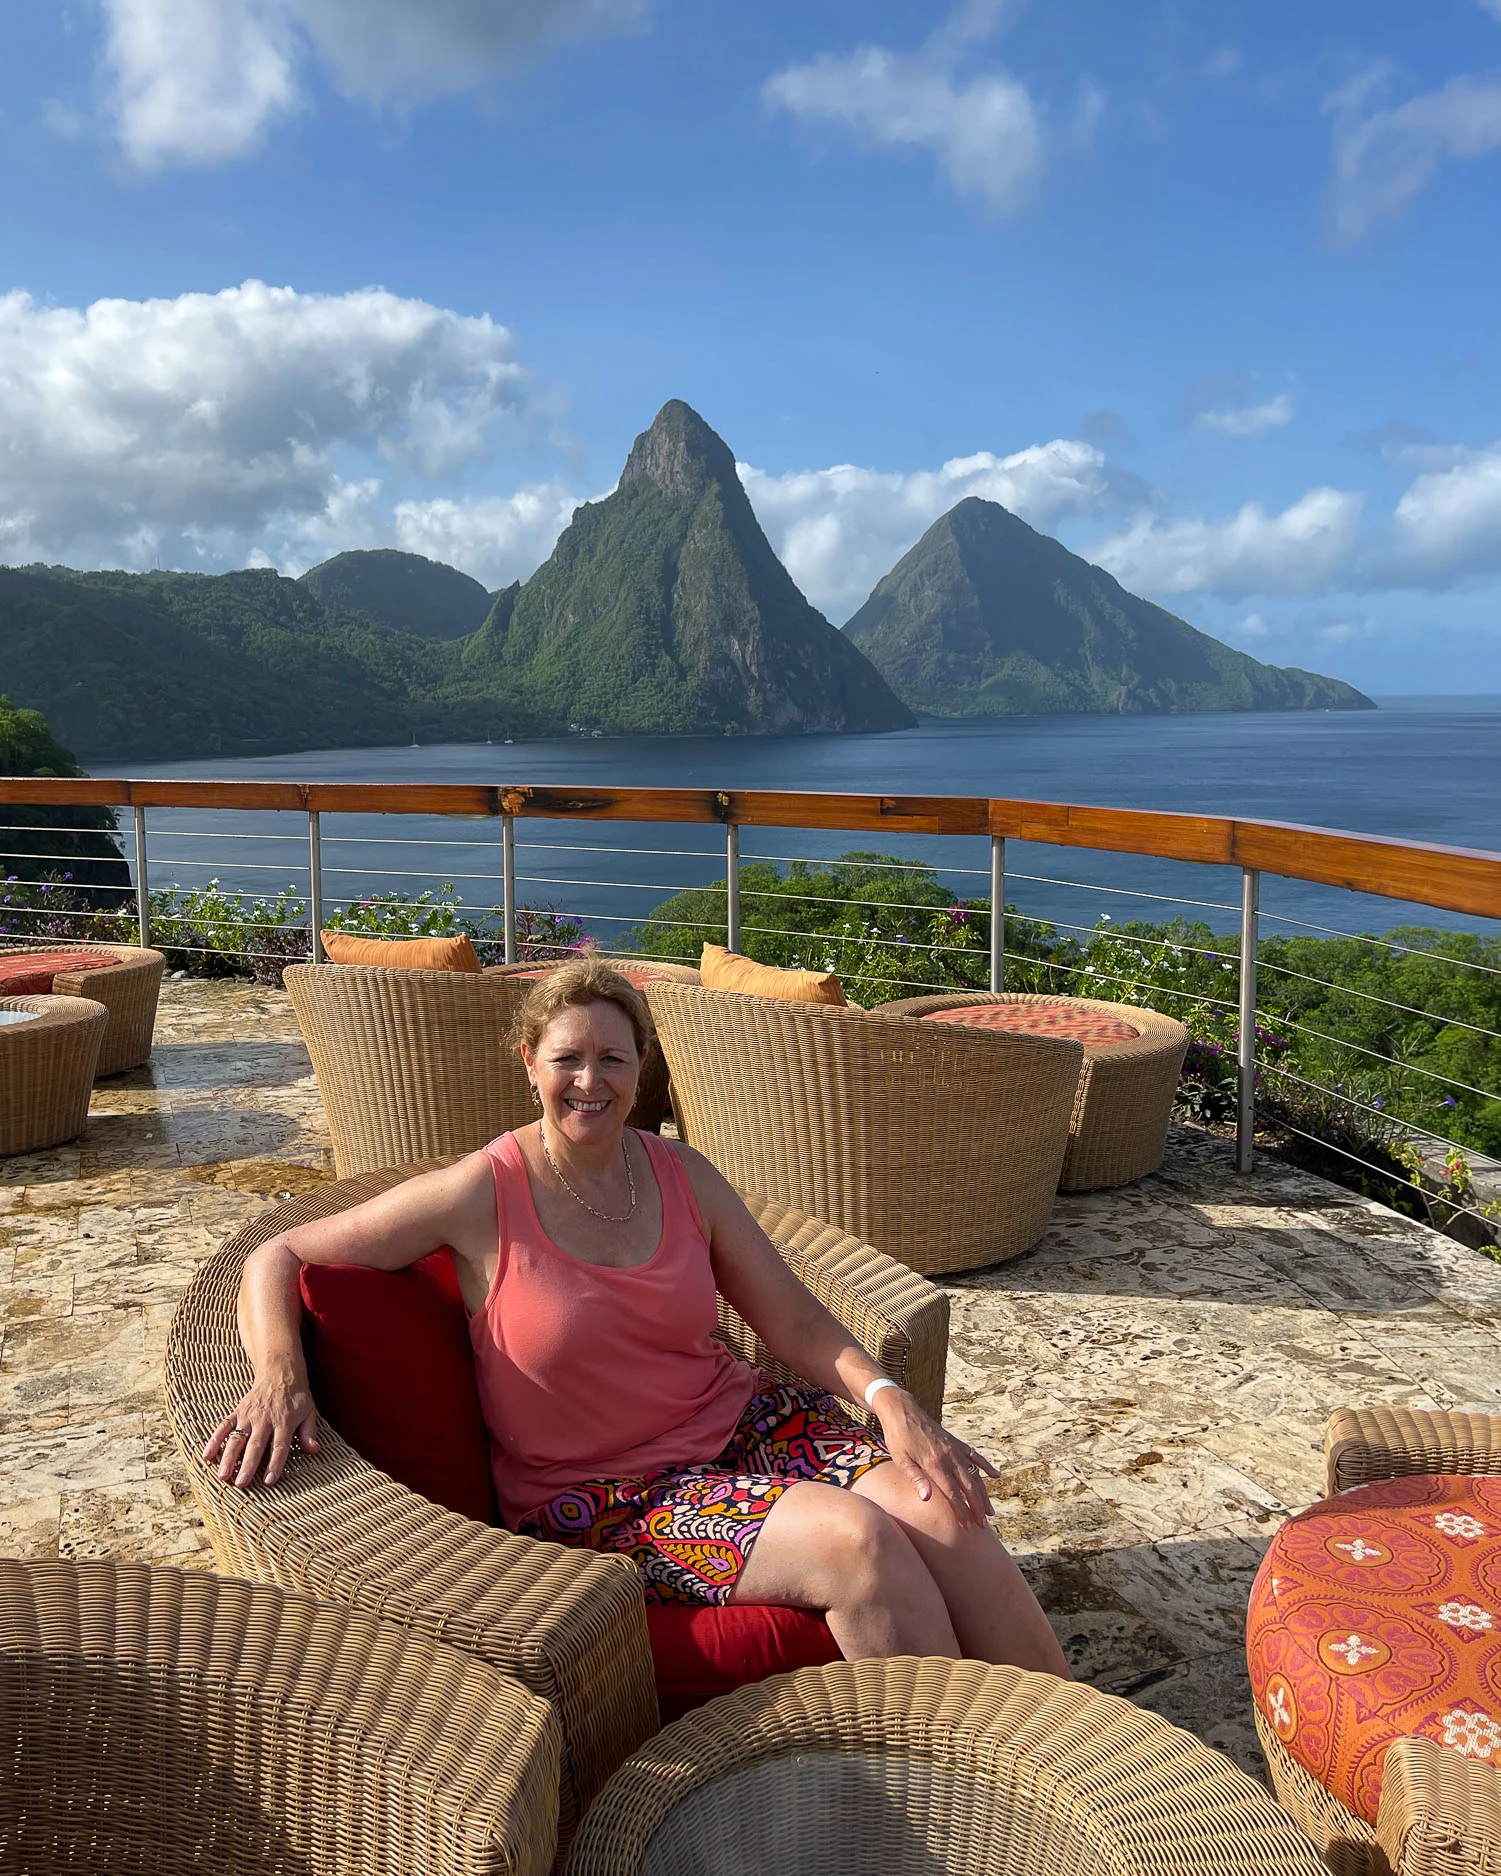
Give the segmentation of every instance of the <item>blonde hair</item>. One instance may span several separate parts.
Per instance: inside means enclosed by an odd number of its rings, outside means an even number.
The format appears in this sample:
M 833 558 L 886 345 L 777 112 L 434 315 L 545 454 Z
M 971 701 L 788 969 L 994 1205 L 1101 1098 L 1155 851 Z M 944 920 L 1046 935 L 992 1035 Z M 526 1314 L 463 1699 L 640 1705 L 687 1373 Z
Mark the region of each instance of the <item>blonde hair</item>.
M 624 976 L 597 957 L 585 956 L 560 965 L 536 982 L 519 1011 L 513 1030 L 513 1040 L 534 1053 L 550 1021 L 563 1010 L 603 1001 L 615 1005 L 627 1019 L 633 1031 L 638 1053 L 644 1061 L 655 1042 L 655 1031 L 646 999 Z

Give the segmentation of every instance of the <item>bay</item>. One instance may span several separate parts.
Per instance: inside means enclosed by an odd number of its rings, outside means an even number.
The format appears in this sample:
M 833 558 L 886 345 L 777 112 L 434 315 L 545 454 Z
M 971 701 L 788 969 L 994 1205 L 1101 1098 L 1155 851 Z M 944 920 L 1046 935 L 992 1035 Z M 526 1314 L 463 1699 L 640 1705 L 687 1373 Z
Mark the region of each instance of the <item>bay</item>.
M 922 723 L 915 730 L 875 736 L 561 739 L 517 744 L 314 751 L 252 759 L 92 764 L 96 773 L 137 777 L 379 782 L 676 786 L 989 795 L 1281 820 L 1501 852 L 1501 697 L 1412 697 L 1381 699 L 1377 712 L 1153 717 L 1041 717 Z M 527 820 L 516 825 L 519 898 L 572 913 L 606 943 L 637 923 L 668 893 L 724 875 L 724 844 L 714 828 Z M 1235 870 L 1009 841 L 1006 897 L 1025 914 L 1084 931 L 1101 919 L 1200 917 L 1218 931 L 1236 927 L 1240 878 Z M 466 909 L 486 912 L 500 900 L 499 826 L 440 817 L 323 816 L 326 907 L 387 889 L 417 892 L 452 881 Z M 216 877 L 229 888 L 260 892 L 308 884 L 306 821 L 296 814 L 151 810 L 151 885 L 190 887 Z M 1383 931 L 1405 923 L 1501 931 L 1501 924 L 1267 875 L 1261 892 L 1265 930 Z M 989 851 L 985 840 L 898 836 L 881 844 L 902 858 L 932 864 L 960 897 L 989 893 Z M 825 858 L 876 844 L 869 834 L 743 829 L 741 858 Z

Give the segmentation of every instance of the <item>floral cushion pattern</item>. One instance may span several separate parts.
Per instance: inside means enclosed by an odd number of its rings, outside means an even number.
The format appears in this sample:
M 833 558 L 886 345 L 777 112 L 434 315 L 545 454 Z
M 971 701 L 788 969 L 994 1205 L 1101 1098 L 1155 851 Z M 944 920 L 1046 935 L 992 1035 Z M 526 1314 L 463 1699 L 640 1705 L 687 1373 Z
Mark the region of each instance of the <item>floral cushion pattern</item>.
M 1247 1626 L 1247 1652 L 1255 1703 L 1288 1754 L 1349 1810 L 1374 1823 L 1387 1747 L 1397 1738 L 1417 1734 L 1501 1769 L 1501 1479 L 1421 1476 L 1361 1487 L 1319 1504 L 1284 1525 L 1267 1551 L 1252 1591 Z
M 983 1029 L 1061 1037 L 1080 1041 L 1087 1048 L 1138 1040 L 1141 1032 L 1133 1025 L 1098 1008 L 1075 1000 L 1060 1000 L 1056 1003 L 971 1005 L 928 1013 L 921 1020 L 960 1024 Z
M 54 979 L 58 975 L 116 966 L 120 960 L 111 955 L 75 952 L 0 954 L 0 995 L 9 997 L 27 995 L 46 995 L 52 992 Z

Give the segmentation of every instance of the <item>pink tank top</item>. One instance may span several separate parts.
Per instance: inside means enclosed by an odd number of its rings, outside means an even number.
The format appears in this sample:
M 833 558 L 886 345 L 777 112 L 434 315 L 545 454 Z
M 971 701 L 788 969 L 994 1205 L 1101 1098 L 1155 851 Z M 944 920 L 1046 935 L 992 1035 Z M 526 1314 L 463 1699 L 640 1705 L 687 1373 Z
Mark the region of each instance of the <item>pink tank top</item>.
M 660 1188 L 664 1221 L 658 1248 L 644 1264 L 626 1269 L 593 1266 L 566 1254 L 545 1235 L 533 1201 L 525 1161 L 511 1133 L 486 1146 L 495 1178 L 499 1263 L 485 1305 L 469 1319 L 479 1396 L 492 1443 L 492 1467 L 501 1516 L 512 1529 L 529 1513 L 586 1479 L 640 1476 L 705 1462 L 724 1449 L 752 1392 L 755 1372 L 716 1339 L 717 1295 L 708 1242 L 686 1172 L 672 1146 L 650 1133 L 637 1133 Z

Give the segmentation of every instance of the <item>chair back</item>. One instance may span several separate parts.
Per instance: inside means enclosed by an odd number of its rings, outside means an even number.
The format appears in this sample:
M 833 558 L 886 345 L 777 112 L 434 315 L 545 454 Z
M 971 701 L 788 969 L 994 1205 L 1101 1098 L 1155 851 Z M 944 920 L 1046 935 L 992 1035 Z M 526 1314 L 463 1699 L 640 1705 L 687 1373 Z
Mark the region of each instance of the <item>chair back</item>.
M 922 1273 L 955 1271 L 996 1263 L 1033 1245 L 1049 1222 L 1065 1151 L 1083 1051 L 1077 1042 L 1046 1037 L 998 1036 L 943 1025 L 663 982 L 644 986 L 672 1079 L 674 1112 L 683 1135 L 738 1186 L 771 1196 L 840 1227 Z

